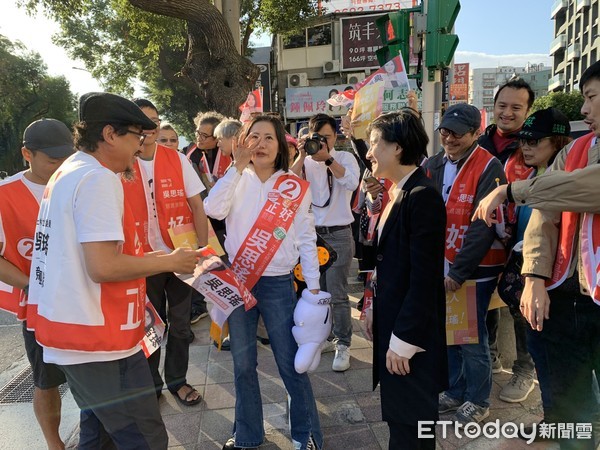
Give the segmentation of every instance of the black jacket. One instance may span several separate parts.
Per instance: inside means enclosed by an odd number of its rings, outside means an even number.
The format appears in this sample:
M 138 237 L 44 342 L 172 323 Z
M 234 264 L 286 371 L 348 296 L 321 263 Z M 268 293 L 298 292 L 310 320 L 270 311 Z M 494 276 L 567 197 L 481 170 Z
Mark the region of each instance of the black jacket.
M 486 149 L 489 153 L 498 158 L 503 166 L 508 159 L 519 147 L 519 143 L 516 138 L 499 154 L 493 142 L 493 136 L 496 132 L 497 128 L 498 127 L 494 124 L 488 126 L 483 134 L 478 138 L 478 143 L 482 148 Z
M 438 393 L 447 388 L 448 378 L 445 325 L 445 296 L 443 278 L 446 215 L 442 197 L 420 167 L 407 181 L 401 193 L 395 201 L 382 230 L 377 253 L 377 274 L 376 297 L 374 304 L 374 341 L 373 388 L 381 382 L 381 399 L 383 420 L 415 425 L 417 420 L 436 420 L 438 416 Z M 426 350 L 416 353 L 410 360 L 410 375 L 390 375 L 386 368 L 386 356 L 392 331 L 399 339 Z

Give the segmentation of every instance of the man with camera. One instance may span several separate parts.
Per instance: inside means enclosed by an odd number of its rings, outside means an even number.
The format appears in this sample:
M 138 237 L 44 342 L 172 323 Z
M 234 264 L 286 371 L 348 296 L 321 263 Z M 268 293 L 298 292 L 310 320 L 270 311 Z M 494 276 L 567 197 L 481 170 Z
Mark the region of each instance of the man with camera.
M 301 170 L 305 178 L 309 181 L 313 200 L 312 209 L 314 214 L 316 231 L 337 252 L 337 261 L 321 276 L 321 289 L 330 293 L 332 297 L 333 328 L 335 352 L 332 370 L 342 372 L 350 367 L 350 348 L 352 335 L 351 308 L 349 303 L 347 278 L 354 253 L 354 242 L 350 225 L 354 220 L 350 204 L 352 193 L 358 187 L 360 170 L 354 155 L 348 152 L 336 151 L 334 147 L 337 137 L 335 119 L 325 114 L 317 114 L 309 120 L 309 136 L 300 139 L 299 144 L 300 154 L 291 169 L 298 174 Z

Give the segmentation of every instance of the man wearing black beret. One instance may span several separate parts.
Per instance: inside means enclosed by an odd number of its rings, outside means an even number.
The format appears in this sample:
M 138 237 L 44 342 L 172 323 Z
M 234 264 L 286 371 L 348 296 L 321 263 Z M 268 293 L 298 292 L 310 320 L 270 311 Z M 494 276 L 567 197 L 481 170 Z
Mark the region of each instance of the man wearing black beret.
M 57 364 L 65 374 L 74 397 L 81 410 L 80 448 L 103 447 L 110 439 L 118 448 L 167 448 L 168 438 L 160 413 L 149 368 L 139 344 L 144 334 L 145 300 L 145 276 L 166 272 L 192 273 L 198 254 L 192 250 L 179 249 L 169 254 L 143 255 L 133 216 L 123 197 L 123 190 L 119 173 L 130 171 L 148 130 L 157 128 L 134 103 L 116 95 L 107 93 L 89 93 L 80 98 L 80 122 L 75 125 L 75 144 L 79 151 L 66 160 L 50 180 L 41 203 L 36 229 L 29 290 L 29 307 L 36 313 L 28 316 L 28 325 L 35 330 L 36 339 L 43 347 L 45 362 Z

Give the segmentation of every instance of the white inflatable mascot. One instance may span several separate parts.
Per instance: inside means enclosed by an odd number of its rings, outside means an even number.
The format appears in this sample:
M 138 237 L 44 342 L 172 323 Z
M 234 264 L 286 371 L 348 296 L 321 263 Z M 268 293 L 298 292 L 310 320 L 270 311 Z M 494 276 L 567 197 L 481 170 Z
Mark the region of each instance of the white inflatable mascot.
M 321 291 L 317 294 L 312 294 L 308 289 L 304 289 L 294 311 L 294 320 L 295 326 L 291 329 L 299 348 L 295 358 L 295 369 L 298 373 L 311 372 L 315 370 L 319 364 L 321 356 L 321 346 L 330 334 L 332 326 L 332 320 L 330 308 L 331 296 L 329 293 Z

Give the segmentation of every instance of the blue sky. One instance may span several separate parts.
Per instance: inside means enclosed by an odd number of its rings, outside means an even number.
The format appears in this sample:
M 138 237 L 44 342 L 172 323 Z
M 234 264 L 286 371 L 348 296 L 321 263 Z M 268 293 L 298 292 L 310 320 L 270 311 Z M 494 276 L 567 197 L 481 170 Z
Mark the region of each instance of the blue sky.
M 504 65 L 523 65 L 528 62 L 535 63 L 544 62 L 550 66 L 550 59 L 548 55 L 550 43 L 553 39 L 553 30 L 554 22 L 550 18 L 551 7 L 555 0 L 461 0 L 461 9 L 455 24 L 455 30 L 460 39 L 454 62 L 471 62 L 472 66 L 493 67 L 493 62 Z
M 457 49 L 494 54 L 521 53 L 548 53 L 550 43 L 553 38 L 553 22 L 550 18 L 551 7 L 555 0 L 461 0 L 461 9 L 455 24 L 455 30 L 459 35 L 461 41 Z
M 550 18 L 550 11 L 554 0 L 461 0 L 461 10 L 455 24 L 455 31 L 459 36 L 460 40 L 455 59 L 457 63 L 470 62 L 472 67 L 495 67 L 499 65 L 508 65 L 523 66 L 528 63 L 543 63 L 550 65 L 550 59 L 548 55 L 549 45 L 553 38 L 553 22 Z M 73 90 L 78 93 L 101 89 L 99 83 L 91 78 L 90 74 L 72 67 L 82 67 L 81 63 L 69 59 L 63 49 L 51 44 L 51 34 L 57 31 L 57 26 L 40 14 L 34 17 L 26 16 L 23 10 L 16 7 L 15 2 L 4 2 L 2 11 L 3 20 L 0 24 L 0 32 L 13 40 L 19 39 L 29 48 L 40 53 L 52 74 L 64 74 L 71 83 Z

